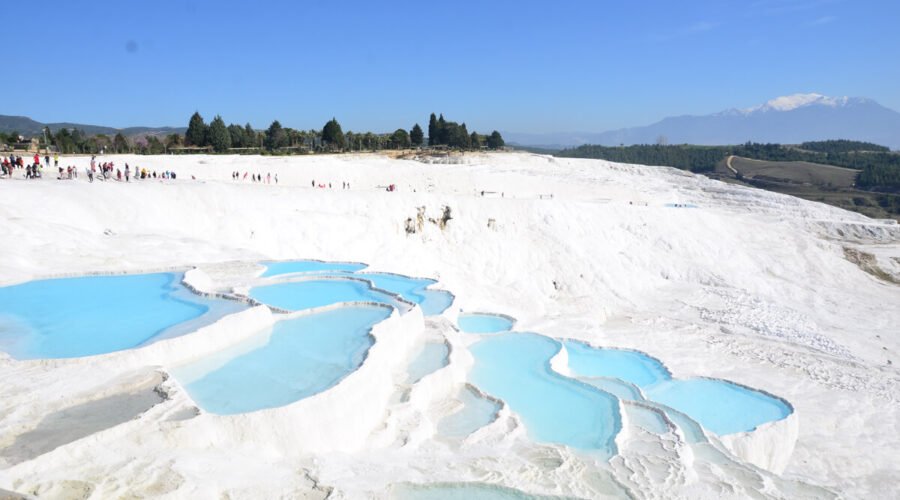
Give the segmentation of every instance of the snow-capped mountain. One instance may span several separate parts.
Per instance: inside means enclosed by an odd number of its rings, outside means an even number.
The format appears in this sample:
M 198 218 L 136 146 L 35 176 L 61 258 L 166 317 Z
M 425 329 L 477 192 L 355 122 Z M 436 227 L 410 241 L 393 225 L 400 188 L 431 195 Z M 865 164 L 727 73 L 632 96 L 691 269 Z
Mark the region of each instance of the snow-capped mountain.
M 750 141 L 791 144 L 814 140 L 840 139 L 861 140 L 900 149 L 900 113 L 885 107 L 870 99 L 854 97 L 831 97 L 814 93 L 778 97 L 758 106 L 741 109 L 732 109 L 709 115 L 699 116 L 689 115 L 666 118 L 654 124 L 599 133 L 545 134 L 527 134 L 503 133 L 508 142 L 529 145 L 569 147 L 587 143 L 605 145 L 655 144 L 663 137 L 668 144 L 680 144 L 684 143 L 704 145 L 738 144 Z
M 745 114 L 774 111 L 790 111 L 808 106 L 825 106 L 835 108 L 856 104 L 862 104 L 873 101 L 863 98 L 837 97 L 829 97 L 821 94 L 813 93 L 806 94 L 795 94 L 787 96 L 778 97 L 768 101 L 761 105 L 740 110 Z

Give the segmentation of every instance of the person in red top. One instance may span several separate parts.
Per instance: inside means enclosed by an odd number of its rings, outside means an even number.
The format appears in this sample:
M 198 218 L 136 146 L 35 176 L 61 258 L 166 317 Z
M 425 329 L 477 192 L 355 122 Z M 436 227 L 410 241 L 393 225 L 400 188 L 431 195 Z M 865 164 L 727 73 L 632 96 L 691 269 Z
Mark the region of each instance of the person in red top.
M 40 155 L 37 153 L 35 153 L 34 158 L 34 164 L 39 165 L 40 163 Z

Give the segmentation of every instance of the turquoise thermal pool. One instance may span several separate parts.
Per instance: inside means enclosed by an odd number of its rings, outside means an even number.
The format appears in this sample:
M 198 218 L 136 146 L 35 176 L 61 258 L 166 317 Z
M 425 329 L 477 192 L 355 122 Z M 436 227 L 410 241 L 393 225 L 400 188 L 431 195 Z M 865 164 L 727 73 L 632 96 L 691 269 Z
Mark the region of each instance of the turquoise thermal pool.
M 523 421 L 528 435 L 536 441 L 555 443 L 608 456 L 616 452 L 614 439 L 622 426 L 619 400 L 640 402 L 667 413 L 672 421 L 700 437 L 700 428 L 721 435 L 751 431 L 766 423 L 781 420 L 793 412 L 789 403 L 777 397 L 727 381 L 704 378 L 675 379 L 660 361 L 636 351 L 595 347 L 575 340 L 558 341 L 535 333 L 510 333 L 516 320 L 499 314 L 463 313 L 457 318 L 461 332 L 490 335 L 474 338 L 470 350 L 475 361 L 468 378 L 479 390 L 467 387 L 458 394 L 459 406 L 438 422 L 438 434 L 459 440 L 496 419 L 502 402 Z M 365 264 L 296 261 L 268 264 L 267 275 L 312 273 L 289 281 L 272 280 L 250 289 L 250 297 L 279 309 L 295 311 L 354 302 L 339 308 L 275 322 L 273 327 L 172 370 L 200 407 L 214 414 L 235 414 L 286 405 L 331 388 L 361 366 L 375 339 L 369 333 L 374 325 L 390 316 L 393 307 L 404 313 L 412 302 L 420 304 L 426 315 L 440 314 L 453 302 L 451 292 L 427 289 L 436 281 L 387 273 L 359 273 Z M 226 315 L 247 308 L 241 302 L 198 297 L 182 285 L 180 272 L 39 280 L 0 288 L 0 349 L 17 359 L 65 358 L 94 355 L 138 347 L 191 332 Z M 405 384 L 413 384 L 449 364 L 450 346 L 441 338 L 424 341 L 408 363 Z M 549 361 L 565 347 L 567 375 L 554 372 Z M 661 429 L 654 410 L 643 410 L 647 428 Z
M 265 262 L 262 263 L 266 268 L 261 277 L 270 277 L 284 274 L 299 273 L 324 273 L 343 272 L 352 273 L 368 267 L 364 264 L 360 263 L 334 262 L 327 262 L 312 260 L 295 260 L 297 261 Z
M 449 308 L 454 300 L 454 296 L 450 292 L 442 290 L 423 290 L 422 294 L 424 298 L 421 302 L 418 302 L 425 316 L 430 316 L 439 315 Z
M 581 381 L 613 395 L 622 400 L 640 401 L 644 399 L 642 394 L 639 388 L 633 384 L 619 379 L 606 377 L 576 377 Z
M 560 350 L 561 344 L 553 339 L 532 333 L 507 333 L 483 338 L 470 349 L 476 361 L 470 375 L 471 381 L 483 391 L 503 401 L 523 420 L 529 436 L 538 441 L 557 443 L 584 450 L 594 450 L 607 455 L 615 454 L 614 439 L 621 427 L 618 401 L 614 396 L 579 381 L 562 376 L 551 370 L 549 362 Z
M 435 280 L 424 278 L 414 278 L 388 273 L 367 273 L 357 273 L 355 276 L 372 281 L 375 287 L 399 295 L 408 301 L 419 304 L 425 316 L 440 314 L 450 306 L 453 300 L 453 295 L 447 291 L 437 290 L 428 290 L 427 287 L 435 283 Z
M 495 314 L 481 313 L 464 313 L 459 315 L 458 319 L 458 323 L 460 330 L 466 333 L 477 333 L 475 334 L 505 332 L 511 330 L 514 324 L 513 320 L 505 316 Z
M 357 273 L 367 265 L 363 264 L 322 262 L 318 261 L 291 261 L 263 263 L 268 267 L 262 277 L 269 277 L 285 274 L 304 273 L 321 277 L 323 282 L 328 278 L 345 278 L 350 277 L 371 282 L 373 287 L 401 297 L 407 301 L 419 305 L 424 315 L 431 316 L 443 313 L 453 303 L 454 297 L 449 291 L 427 289 L 437 281 L 425 278 L 414 278 L 392 273 Z M 298 284 L 281 283 L 254 288 L 250 295 L 261 302 L 284 309 L 297 310 L 336 302 L 365 300 L 393 304 L 393 300 L 375 290 L 366 290 L 358 286 L 336 285 L 332 286 L 318 285 L 309 285 L 302 289 L 296 288 Z M 335 299 L 314 300 L 307 296 L 321 292 L 324 298 L 331 294 Z M 293 291 L 288 294 L 282 293 L 289 289 Z M 314 291 L 313 286 L 321 287 Z M 316 305 L 306 306 L 311 303 Z
M 565 341 L 570 371 L 580 379 L 624 399 L 645 399 L 668 406 L 685 414 L 699 423 L 706 429 L 720 435 L 750 431 L 762 424 L 783 419 L 792 412 L 792 408 L 783 400 L 756 390 L 722 380 L 695 378 L 684 380 L 674 379 L 658 360 L 641 353 L 627 350 L 596 348 L 578 341 Z M 635 393 L 639 389 L 643 395 Z
M 287 282 L 255 287 L 250 290 L 250 297 L 262 303 L 285 310 L 296 311 L 346 302 L 374 302 L 392 305 L 398 305 L 396 299 L 390 295 L 374 290 L 366 282 L 352 279 L 313 279 L 303 281 Z
M 376 306 L 361 306 L 344 308 L 277 322 L 274 326 L 236 345 L 174 369 L 173 374 L 185 387 L 193 399 L 206 411 L 217 414 L 235 414 L 282 406 L 327 390 L 361 366 L 375 339 L 370 335 L 371 327 L 390 316 L 392 309 Z
M 682 380 L 670 380 L 645 389 L 648 399 L 671 407 L 682 412 L 698 422 L 706 429 L 720 435 L 751 431 L 762 424 L 783 419 L 792 412 L 791 407 L 783 400 L 758 391 L 722 380 L 699 378 Z
M 575 341 L 564 341 L 567 352 L 569 368 L 575 373 L 583 377 L 609 377 L 619 379 L 641 387 L 650 385 L 671 378 L 669 372 L 656 360 L 644 354 L 635 351 L 616 349 L 605 349 L 595 348 L 584 343 Z
M 188 333 L 225 315 L 246 308 L 242 303 L 197 296 L 182 286 L 180 273 L 155 273 L 149 274 L 95 276 L 40 280 L 0 288 L 0 349 L 18 359 L 67 358 L 94 355 L 138 347 L 154 341 Z

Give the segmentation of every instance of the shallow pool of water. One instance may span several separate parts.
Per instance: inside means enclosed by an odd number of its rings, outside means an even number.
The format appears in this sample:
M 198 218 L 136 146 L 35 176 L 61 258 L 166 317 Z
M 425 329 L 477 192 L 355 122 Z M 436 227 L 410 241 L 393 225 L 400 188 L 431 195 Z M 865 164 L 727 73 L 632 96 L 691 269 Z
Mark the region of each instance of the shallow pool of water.
M 622 400 L 640 401 L 644 399 L 638 387 L 630 383 L 619 379 L 604 377 L 577 377 L 578 380 L 588 384 L 613 395 Z
M 568 340 L 564 342 L 568 355 L 570 370 L 580 376 L 591 377 L 606 377 L 617 378 L 641 387 L 651 385 L 671 378 L 669 372 L 656 360 L 642 353 L 627 350 L 615 349 L 596 348 L 582 342 Z
M 687 443 L 704 443 L 709 441 L 700 424 L 685 414 L 668 406 L 651 401 L 644 401 L 643 403 L 664 412 L 669 419 L 682 433 Z
M 484 392 L 505 402 L 523 421 L 529 436 L 538 441 L 551 442 L 586 450 L 596 450 L 611 456 L 615 451 L 614 439 L 621 427 L 617 398 L 581 382 L 560 375 L 550 369 L 549 361 L 561 348 L 560 343 L 544 336 L 528 333 L 507 333 L 485 338 L 470 348 L 476 361 L 470 374 L 472 382 Z
M 415 278 L 389 273 L 358 273 L 353 276 L 372 281 L 375 287 L 399 295 L 409 301 L 420 305 L 424 315 L 428 316 L 440 314 L 450 306 L 454 298 L 452 294 L 446 291 L 438 290 L 428 290 L 427 287 L 435 283 L 435 280 L 426 278 Z
M 292 273 L 311 273 L 344 272 L 351 273 L 363 269 L 368 266 L 361 263 L 331 262 L 327 262 L 311 260 L 299 260 L 295 261 L 269 262 L 261 263 L 267 268 L 260 277 L 267 277 Z
M 433 316 L 441 314 L 450 307 L 454 300 L 454 295 L 448 291 L 440 290 L 425 290 L 422 292 L 425 298 L 419 304 L 425 316 Z
M 476 333 L 476 334 L 505 332 L 511 330 L 515 322 L 507 317 L 495 314 L 479 313 L 464 313 L 459 315 L 457 322 L 460 330 L 466 333 Z
M 400 500 L 571 500 L 576 500 L 571 497 L 534 495 L 515 489 L 482 483 L 439 483 L 427 485 L 406 483 L 395 485 L 391 488 L 391 494 L 390 498 Z
M 459 393 L 457 397 L 462 407 L 439 421 L 436 429 L 440 435 L 451 438 L 462 439 L 492 422 L 496 419 L 501 408 L 500 404 L 483 396 L 476 391 L 469 387 L 464 387 Z
M 158 340 L 187 333 L 224 315 L 246 307 L 238 302 L 203 298 L 192 293 L 181 285 L 182 273 L 155 273 L 151 274 L 96 276 L 40 280 L 0 288 L 0 348 L 17 359 L 64 358 L 93 355 L 133 348 Z M 189 328 L 177 328 L 188 321 Z
M 407 371 L 407 384 L 414 384 L 426 376 L 447 365 L 449 361 L 449 347 L 445 342 L 435 341 L 427 341 L 413 357 Z
M 629 404 L 624 407 L 629 423 L 636 426 L 640 427 L 648 432 L 661 435 L 669 431 L 669 427 L 661 412 L 647 407 Z
M 762 424 L 783 419 L 791 413 L 791 408 L 782 400 L 754 390 L 724 381 L 700 378 L 683 380 L 670 380 L 645 389 L 648 398 L 671 407 L 684 413 L 701 424 L 705 428 L 719 435 L 750 431 Z
M 363 281 L 348 279 L 314 279 L 255 287 L 250 290 L 250 297 L 262 303 L 287 310 L 296 311 L 345 302 L 374 302 L 392 305 L 397 305 L 395 298 L 372 289 L 369 284 Z
M 274 326 L 236 345 L 172 370 L 175 376 L 201 408 L 214 414 L 236 414 L 285 405 L 331 388 L 361 365 L 374 340 L 369 332 L 375 324 L 389 317 L 391 309 L 379 307 L 348 307 L 277 322 Z
M 619 379 L 641 388 L 646 399 L 663 404 L 683 413 L 700 424 L 706 429 L 720 435 L 754 430 L 759 424 L 780 420 L 790 414 L 792 410 L 784 401 L 761 392 L 725 381 L 701 378 L 684 380 L 674 379 L 660 362 L 647 355 L 634 351 L 598 348 L 576 341 L 565 341 L 569 361 L 568 367 L 575 376 L 624 399 L 639 399 L 628 396 L 621 384 L 617 385 L 607 379 Z

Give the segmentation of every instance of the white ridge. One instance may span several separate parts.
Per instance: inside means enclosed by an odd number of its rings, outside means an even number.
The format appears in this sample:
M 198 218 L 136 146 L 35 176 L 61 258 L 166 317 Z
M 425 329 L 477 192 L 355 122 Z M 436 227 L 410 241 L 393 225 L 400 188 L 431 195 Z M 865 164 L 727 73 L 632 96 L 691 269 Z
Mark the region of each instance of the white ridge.
M 782 112 L 786 111 L 790 111 L 804 107 L 816 105 L 831 107 L 841 107 L 846 105 L 851 102 L 851 98 L 847 97 L 831 97 L 816 93 L 797 93 L 772 99 L 761 105 L 740 110 L 744 114 L 750 114 L 759 112 L 778 111 Z

